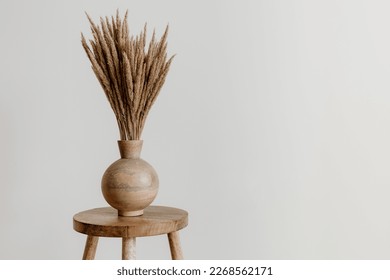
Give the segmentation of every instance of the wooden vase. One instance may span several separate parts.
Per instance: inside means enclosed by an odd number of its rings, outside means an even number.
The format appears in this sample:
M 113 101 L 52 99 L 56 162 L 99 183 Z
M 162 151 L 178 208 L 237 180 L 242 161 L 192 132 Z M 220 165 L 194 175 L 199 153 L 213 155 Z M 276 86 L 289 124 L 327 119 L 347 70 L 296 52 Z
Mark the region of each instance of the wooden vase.
M 101 186 L 103 195 L 107 202 L 114 208 L 118 210 L 118 216 L 138 216 L 142 215 L 145 208 L 150 205 L 157 195 L 159 183 L 157 173 L 151 165 L 142 159 L 140 157 L 143 141 L 141 140 L 120 140 L 118 143 L 121 158 L 110 165 L 105 172 L 102 178 L 102 182 Z

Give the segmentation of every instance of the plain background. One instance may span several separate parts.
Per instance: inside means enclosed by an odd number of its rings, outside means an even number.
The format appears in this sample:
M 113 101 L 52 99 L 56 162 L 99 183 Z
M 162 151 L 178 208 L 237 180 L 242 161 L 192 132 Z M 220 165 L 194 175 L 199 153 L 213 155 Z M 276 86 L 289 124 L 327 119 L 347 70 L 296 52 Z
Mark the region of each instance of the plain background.
M 85 1 L 1 0 L 0 8 L 0 259 L 81 259 L 85 236 L 72 230 L 72 216 L 79 211 L 107 205 L 101 194 L 100 182 L 103 172 L 119 155 L 116 143 L 119 136 L 115 118 L 80 43 L 80 32 L 91 38 L 85 11 L 94 19 L 128 9 L 131 33 L 138 33 L 146 21 L 150 32 L 154 27 L 159 36 L 169 22 L 168 52 L 176 55 L 165 85 L 149 116 L 143 133 L 144 147 L 142 157 L 154 166 L 160 176 L 160 191 L 154 204 L 184 208 L 190 212 L 190 225 L 180 233 L 186 259 L 390 259 L 390 131 L 390 5 L 388 1 L 327 0 L 267 1 Z M 169 259 L 166 236 L 138 239 L 138 259 Z M 101 238 L 96 259 L 120 259 L 120 240 Z

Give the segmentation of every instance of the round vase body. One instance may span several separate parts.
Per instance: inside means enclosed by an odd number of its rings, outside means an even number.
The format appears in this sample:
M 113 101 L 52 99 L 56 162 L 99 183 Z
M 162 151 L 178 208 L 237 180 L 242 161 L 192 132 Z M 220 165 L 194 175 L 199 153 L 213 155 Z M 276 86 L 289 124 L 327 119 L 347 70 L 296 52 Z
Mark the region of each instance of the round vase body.
M 118 215 L 123 216 L 137 216 L 142 215 L 145 208 L 150 205 L 157 195 L 159 182 L 157 173 L 152 166 L 140 158 L 140 152 L 142 148 L 142 140 L 128 140 L 126 141 L 118 141 L 119 147 L 121 154 L 121 158 L 109 166 L 102 177 L 102 182 L 101 186 L 103 195 L 106 201 L 114 208 L 118 210 Z

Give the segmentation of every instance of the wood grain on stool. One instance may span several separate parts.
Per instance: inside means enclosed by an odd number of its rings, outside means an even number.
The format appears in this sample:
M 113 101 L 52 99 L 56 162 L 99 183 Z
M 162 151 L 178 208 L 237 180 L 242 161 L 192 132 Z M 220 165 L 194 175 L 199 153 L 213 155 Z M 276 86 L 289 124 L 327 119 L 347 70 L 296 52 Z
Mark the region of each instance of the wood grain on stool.
M 168 237 L 170 248 L 172 260 L 182 260 L 183 258 L 183 256 L 180 243 L 179 232 L 175 231 L 175 232 L 168 233 Z
M 129 217 L 118 216 L 117 211 L 110 207 L 92 209 L 76 214 L 73 219 L 73 226 L 76 231 L 87 235 L 107 237 L 139 237 L 165 234 L 179 230 L 187 226 L 188 222 L 188 213 L 183 210 L 175 208 L 160 206 L 149 206 L 144 211 L 143 216 Z
M 117 211 L 113 208 L 109 207 L 101 208 L 97 208 L 81 212 L 73 216 L 73 228 L 78 232 L 88 235 L 86 247 L 83 259 L 93 259 L 95 254 L 98 237 L 122 237 L 122 259 L 135 259 L 135 237 L 142 237 L 167 234 L 169 241 L 172 259 L 183 259 L 178 232 L 188 225 L 188 213 L 183 210 L 171 207 L 157 206 L 149 206 L 144 211 L 143 216 L 129 217 L 118 216 Z
M 137 238 L 133 237 L 128 238 L 124 237 L 123 239 L 122 237 L 122 260 L 135 260 L 136 258 L 136 239 Z
M 98 242 L 99 237 L 89 235 L 86 242 L 83 256 L 83 260 L 93 260 L 95 257 L 96 250 Z

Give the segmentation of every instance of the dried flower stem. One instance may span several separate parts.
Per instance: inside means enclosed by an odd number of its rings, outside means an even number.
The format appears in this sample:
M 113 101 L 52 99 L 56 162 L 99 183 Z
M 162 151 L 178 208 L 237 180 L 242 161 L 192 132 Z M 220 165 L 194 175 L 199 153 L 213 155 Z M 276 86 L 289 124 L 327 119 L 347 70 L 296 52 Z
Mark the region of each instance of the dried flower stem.
M 138 36 L 134 37 L 129 35 L 127 19 L 128 14 L 127 10 L 122 22 L 118 10 L 116 16 L 111 18 L 111 22 L 108 17 L 100 18 L 100 26 L 95 24 L 88 14 L 87 15 L 91 28 L 93 39 L 89 40 L 90 46 L 81 32 L 81 37 L 82 45 L 92 65 L 93 70 L 107 97 L 116 117 L 120 133 L 120 140 L 139 140 L 148 114 L 158 95 L 163 85 L 171 64 L 173 56 L 167 60 L 167 45 L 168 25 L 160 40 L 156 42 L 155 33 L 154 31 L 146 52 L 146 33 L 147 29 L 145 24 L 144 29 Z

